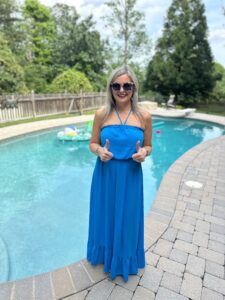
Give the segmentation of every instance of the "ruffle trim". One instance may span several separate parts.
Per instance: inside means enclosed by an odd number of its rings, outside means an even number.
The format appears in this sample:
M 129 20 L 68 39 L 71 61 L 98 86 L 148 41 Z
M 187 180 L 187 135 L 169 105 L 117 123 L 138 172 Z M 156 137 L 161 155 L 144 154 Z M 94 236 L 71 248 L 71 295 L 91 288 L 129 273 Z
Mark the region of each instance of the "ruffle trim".
M 145 254 L 144 249 L 139 249 L 136 251 L 136 255 L 128 257 L 124 257 L 116 255 L 113 255 L 113 248 L 108 248 L 104 246 L 94 246 L 88 245 L 87 250 L 87 260 L 94 266 L 98 264 L 104 264 L 104 272 L 110 272 L 109 276 L 112 280 L 116 278 L 116 276 L 121 275 L 126 283 L 129 275 L 134 275 L 138 273 L 138 268 L 145 268 Z

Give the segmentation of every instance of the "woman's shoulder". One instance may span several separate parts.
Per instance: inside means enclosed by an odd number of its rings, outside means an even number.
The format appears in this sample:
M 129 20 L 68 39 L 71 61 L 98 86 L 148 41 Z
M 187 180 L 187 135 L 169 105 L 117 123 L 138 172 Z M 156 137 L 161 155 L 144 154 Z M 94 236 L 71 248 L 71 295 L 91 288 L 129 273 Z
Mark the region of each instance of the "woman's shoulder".
M 143 118 L 143 119 L 147 121 L 151 120 L 152 116 L 150 112 L 140 107 L 139 108 L 139 112 Z
M 105 107 L 103 106 L 101 107 L 100 108 L 96 110 L 95 115 L 97 118 L 102 119 L 104 118 L 106 111 Z
M 103 106 L 96 110 L 95 115 L 95 123 L 96 121 L 99 125 L 100 126 L 102 125 L 105 119 L 106 115 L 106 108 Z

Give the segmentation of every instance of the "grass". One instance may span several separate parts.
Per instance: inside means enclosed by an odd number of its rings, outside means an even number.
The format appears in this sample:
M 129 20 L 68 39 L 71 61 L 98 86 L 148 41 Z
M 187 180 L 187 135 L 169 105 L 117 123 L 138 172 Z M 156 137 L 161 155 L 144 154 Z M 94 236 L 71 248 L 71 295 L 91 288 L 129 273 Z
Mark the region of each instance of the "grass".
M 221 116 L 225 116 L 225 104 L 209 103 L 211 104 L 198 104 L 197 106 L 193 106 L 196 108 L 196 112 L 201 113 L 216 115 Z M 183 109 L 186 108 L 180 105 L 176 105 L 176 109 Z M 159 107 L 162 107 L 160 104 Z
M 221 116 L 225 116 L 225 112 L 221 111 L 214 111 L 214 112 L 202 109 L 197 109 L 196 112 L 208 114 L 211 114 Z
M 13 121 L 2 123 L 0 123 L 0 128 L 1 128 L 14 125 L 20 124 L 29 123 L 37 121 L 46 120 L 56 119 L 72 117 L 80 116 L 80 114 L 78 113 L 74 113 L 72 114 L 60 114 L 48 116 L 44 116 L 40 117 L 26 119 Z M 86 115 L 90 115 L 95 113 L 95 111 L 91 110 L 93 111 L 87 111 L 82 114 Z
M 197 108 L 197 112 L 199 112 L 209 114 L 217 115 L 221 116 L 225 116 L 225 104 L 221 105 L 223 104 L 210 103 L 212 104 L 198 105 Z

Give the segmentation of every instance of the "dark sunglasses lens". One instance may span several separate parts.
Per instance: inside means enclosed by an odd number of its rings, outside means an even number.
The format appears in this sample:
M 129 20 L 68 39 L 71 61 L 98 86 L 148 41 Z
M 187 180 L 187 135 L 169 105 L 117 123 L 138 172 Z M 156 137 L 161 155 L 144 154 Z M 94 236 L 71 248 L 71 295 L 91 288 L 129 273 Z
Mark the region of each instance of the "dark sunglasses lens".
M 123 85 L 122 86 L 125 91 L 131 91 L 133 86 L 133 84 L 129 83 L 126 83 Z M 118 83 L 115 83 L 111 84 L 111 86 L 114 90 L 119 91 L 121 89 L 121 85 Z
M 119 91 L 120 89 L 120 84 L 116 83 L 114 83 L 111 85 L 114 90 Z
M 123 88 L 125 91 L 129 91 L 132 90 L 133 85 L 130 83 L 125 83 L 123 87 Z

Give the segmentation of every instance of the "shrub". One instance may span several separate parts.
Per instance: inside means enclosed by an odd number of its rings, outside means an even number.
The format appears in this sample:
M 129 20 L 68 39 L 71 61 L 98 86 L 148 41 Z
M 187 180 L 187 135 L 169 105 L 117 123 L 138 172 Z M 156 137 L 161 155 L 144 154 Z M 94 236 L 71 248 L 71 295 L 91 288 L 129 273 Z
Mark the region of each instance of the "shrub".
M 49 92 L 56 93 L 64 93 L 64 92 L 77 94 L 78 93 L 82 90 L 84 92 L 89 92 L 93 91 L 93 88 L 87 77 L 82 73 L 74 69 L 70 69 L 66 71 L 65 71 L 57 76 L 52 82 L 48 89 Z

